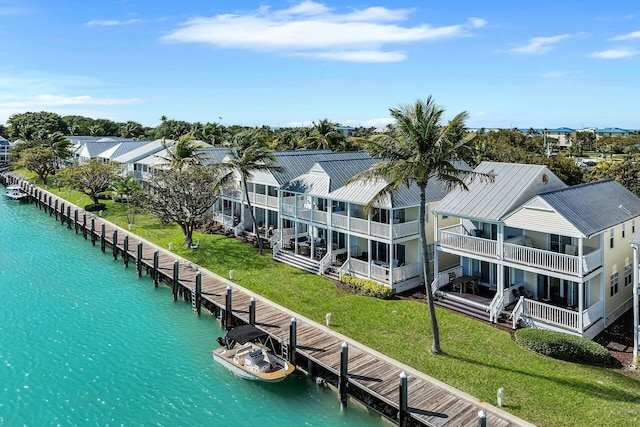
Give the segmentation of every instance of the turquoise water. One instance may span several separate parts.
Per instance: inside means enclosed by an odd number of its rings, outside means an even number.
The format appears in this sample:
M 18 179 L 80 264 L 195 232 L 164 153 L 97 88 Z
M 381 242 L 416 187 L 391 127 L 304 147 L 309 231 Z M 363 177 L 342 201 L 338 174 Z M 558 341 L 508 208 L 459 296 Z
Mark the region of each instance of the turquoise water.
M 114 262 L 109 252 L 104 253 L 32 205 L 0 199 L 0 426 L 76 426 L 156 425 L 167 426 L 233 425 L 238 426 L 366 426 L 389 425 L 355 404 L 341 411 L 337 395 L 331 390 L 317 387 L 312 379 L 298 373 L 279 384 L 263 384 L 240 379 L 212 361 L 211 350 L 222 331 L 216 319 L 206 314 L 199 317 L 193 314 L 189 303 L 173 302 L 170 289 L 162 284 L 157 290 L 147 277 L 138 278 L 133 268 L 125 269 L 120 261 Z

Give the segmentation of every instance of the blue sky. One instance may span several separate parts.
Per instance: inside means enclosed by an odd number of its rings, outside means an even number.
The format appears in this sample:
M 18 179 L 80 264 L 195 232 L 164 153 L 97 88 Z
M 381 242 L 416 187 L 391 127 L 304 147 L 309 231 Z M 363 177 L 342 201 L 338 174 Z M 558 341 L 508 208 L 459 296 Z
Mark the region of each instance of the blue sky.
M 260 126 L 298 125 L 325 118 L 348 125 L 377 126 L 389 123 L 389 108 L 432 95 L 450 117 L 467 110 L 469 127 L 605 127 L 640 128 L 640 2 L 635 0 L 608 2 L 543 0 L 520 2 L 371 0 L 341 1 L 192 1 L 102 0 L 98 1 L 0 0 L 0 123 L 4 123 L 11 114 L 41 110 L 121 121 L 132 120 L 155 127 L 162 115 L 179 120 Z

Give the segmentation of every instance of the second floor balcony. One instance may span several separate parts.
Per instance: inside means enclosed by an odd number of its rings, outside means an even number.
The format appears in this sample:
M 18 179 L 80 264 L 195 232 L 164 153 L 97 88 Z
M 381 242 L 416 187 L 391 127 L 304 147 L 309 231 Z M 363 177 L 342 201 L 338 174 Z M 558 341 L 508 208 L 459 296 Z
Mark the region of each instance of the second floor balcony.
M 438 230 L 438 243 L 441 248 L 448 249 L 464 254 L 488 258 L 492 260 L 501 259 L 506 262 L 516 265 L 538 268 L 548 271 L 580 277 L 602 266 L 604 261 L 603 250 L 584 247 L 584 254 L 581 256 L 553 251 L 535 247 L 527 240 L 523 239 L 522 244 L 505 242 L 500 248 L 497 241 L 477 236 L 469 235 L 464 227 L 458 224 Z

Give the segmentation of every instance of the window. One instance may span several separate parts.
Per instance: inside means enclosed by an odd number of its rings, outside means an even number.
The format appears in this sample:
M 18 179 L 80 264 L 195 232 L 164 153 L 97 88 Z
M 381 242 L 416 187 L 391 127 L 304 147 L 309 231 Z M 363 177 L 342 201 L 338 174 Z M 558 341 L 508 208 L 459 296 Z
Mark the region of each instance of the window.
M 625 287 L 629 286 L 632 282 L 633 278 L 632 277 L 632 265 L 629 265 L 625 266 L 625 279 L 624 283 Z
M 618 293 L 618 282 L 619 284 L 618 272 L 615 273 L 610 276 L 610 296 L 612 297 Z
M 622 232 L 621 234 L 622 238 L 625 238 L 626 230 L 626 225 L 624 222 L 622 225 Z
M 613 248 L 614 246 L 614 230 L 612 227 L 610 230 L 610 248 Z

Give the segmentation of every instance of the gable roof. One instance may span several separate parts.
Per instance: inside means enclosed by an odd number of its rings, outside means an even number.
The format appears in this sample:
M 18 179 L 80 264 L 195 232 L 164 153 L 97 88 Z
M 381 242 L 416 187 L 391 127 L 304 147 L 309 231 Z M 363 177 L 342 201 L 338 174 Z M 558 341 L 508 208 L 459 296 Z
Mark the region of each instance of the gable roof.
M 574 186 L 559 190 L 542 193 L 537 196 L 577 228 L 585 237 L 589 237 L 612 227 L 640 216 L 640 198 L 613 179 Z
M 467 183 L 468 192 L 461 188 L 457 188 L 447 194 L 433 210 L 438 214 L 500 222 L 506 215 L 539 193 L 548 190 L 556 190 L 568 187 L 544 165 L 537 165 L 491 162 L 483 162 L 475 168 L 475 172 L 486 173 L 494 172 L 495 177 L 494 182 L 483 182 L 479 180 Z
M 163 149 L 162 140 L 156 140 L 154 141 L 146 141 L 140 146 L 117 157 L 112 158 L 112 160 L 118 163 L 125 164 L 130 163 L 134 163 L 139 160 L 150 155 L 157 153 Z M 171 140 L 166 140 L 166 142 L 169 146 L 173 141 Z

